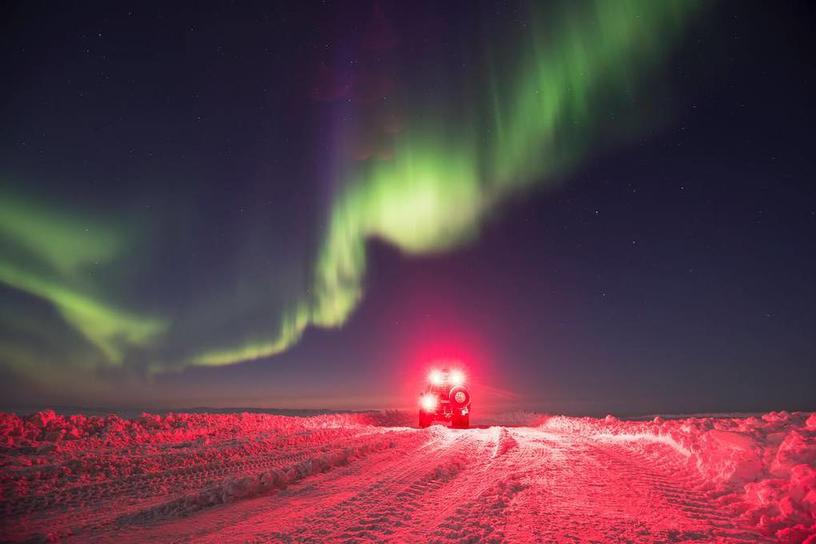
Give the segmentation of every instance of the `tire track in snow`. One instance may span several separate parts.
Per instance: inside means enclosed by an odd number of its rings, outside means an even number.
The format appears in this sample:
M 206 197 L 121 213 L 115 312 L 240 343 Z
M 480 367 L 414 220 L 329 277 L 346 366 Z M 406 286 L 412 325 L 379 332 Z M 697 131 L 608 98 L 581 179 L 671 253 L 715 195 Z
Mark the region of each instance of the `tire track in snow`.
M 170 519 L 163 523 L 147 525 L 136 524 L 121 528 L 117 533 L 116 544 L 139 543 L 150 541 L 194 541 L 198 543 L 247 542 L 295 542 L 280 531 L 301 526 L 305 520 L 313 518 L 316 512 L 331 508 L 376 485 L 375 483 L 393 476 L 394 466 L 421 449 L 426 448 L 429 442 L 413 429 L 395 429 L 384 431 L 395 443 L 395 447 L 373 452 L 346 465 L 341 465 L 327 472 L 316 474 L 275 492 L 230 503 L 196 513 L 193 526 L 186 518 Z
M 693 535 L 709 541 L 726 542 L 772 542 L 756 532 L 739 527 L 738 521 L 723 511 L 721 507 L 698 490 L 705 483 L 697 471 L 690 468 L 676 456 L 668 446 L 656 445 L 650 454 L 638 448 L 629 447 L 625 443 L 603 449 L 604 455 L 613 461 L 611 469 L 618 469 L 624 477 L 656 491 L 670 508 L 665 510 L 680 512 L 692 520 L 703 522 L 707 528 L 705 532 L 691 531 Z
M 709 542 L 727 543 L 764 541 L 760 536 L 738 528 L 733 520 L 719 514 L 716 505 L 694 490 L 700 479 L 686 468 L 684 458 L 667 446 L 656 445 L 651 455 L 625 443 L 601 440 L 597 437 L 554 433 L 550 446 L 558 453 L 545 458 L 548 462 L 533 461 L 521 482 L 528 486 L 520 491 L 506 517 L 515 521 L 507 530 L 508 541 L 531 540 L 538 542 Z M 521 449 L 536 448 L 538 430 L 519 430 Z M 694 515 L 694 506 L 706 515 Z M 692 498 L 695 502 L 682 502 Z
M 94 483 L 61 488 L 50 499 L 42 497 L 35 484 L 30 500 L 3 504 L 6 511 L 25 512 L 24 519 L 15 519 L 28 538 L 39 536 L 78 542 L 248 542 L 301 543 L 334 542 L 434 542 L 440 544 L 472 542 L 720 542 L 769 542 L 745 528 L 703 491 L 701 477 L 678 450 L 634 436 L 592 434 L 576 424 L 569 428 L 502 428 L 455 430 L 434 426 L 426 430 L 353 426 L 303 431 L 241 442 L 228 439 L 212 446 L 184 447 L 161 459 L 172 459 L 173 465 L 159 473 L 112 478 L 109 484 Z M 212 463 L 213 455 L 228 453 L 223 463 Z
M 334 442 L 349 431 L 338 428 L 311 428 L 287 435 L 259 436 L 253 440 L 237 439 L 221 441 L 212 446 L 197 440 L 159 446 L 159 453 L 152 443 L 146 447 L 132 446 L 123 452 L 107 446 L 91 452 L 91 467 L 85 467 L 86 476 L 96 477 L 97 481 L 63 481 L 58 489 L 54 489 L 51 480 L 62 471 L 73 472 L 83 465 L 82 460 L 70 459 L 44 467 L 38 466 L 16 472 L 16 478 L 9 478 L 4 483 L 3 496 L 14 496 L 14 481 L 28 478 L 26 494 L 9 505 L 9 512 L 19 515 L 64 505 L 80 499 L 105 500 L 110 496 L 136 488 L 146 490 L 153 481 L 164 481 L 175 476 L 201 471 L 217 476 L 228 469 L 241 470 L 253 459 L 261 459 L 265 456 L 279 456 L 285 453 L 294 455 L 308 444 L 309 449 Z M 362 436 L 369 433 L 366 427 L 361 427 L 356 436 Z M 133 466 L 133 470 L 122 470 L 129 464 Z M 165 467 L 159 471 L 152 470 L 157 466 Z
M 387 531 L 379 540 L 383 542 L 433 542 L 432 530 L 451 517 L 453 510 L 462 508 L 475 500 L 479 501 L 485 498 L 485 491 L 496 486 L 497 475 L 506 474 L 498 460 L 517 445 L 506 428 L 494 427 L 489 429 L 453 430 L 445 431 L 467 446 L 469 456 L 462 465 L 452 486 L 447 486 L 438 492 L 436 490 L 423 497 L 417 508 L 419 515 L 406 518 L 404 523 L 400 523 L 397 531 Z M 470 527 L 464 523 L 465 528 Z
M 298 448 L 288 448 L 290 440 L 282 440 L 266 445 L 267 452 L 248 455 L 234 452 L 234 444 L 221 445 L 217 447 L 221 455 L 233 455 L 240 458 L 190 463 L 190 452 L 181 452 L 163 456 L 163 463 L 172 467 L 157 472 L 135 473 L 107 481 L 70 485 L 43 493 L 34 492 L 30 495 L 18 499 L 10 506 L 9 514 L 23 515 L 54 508 L 75 507 L 92 502 L 97 505 L 101 502 L 118 499 L 121 495 L 150 496 L 154 488 L 172 484 L 175 490 L 187 482 L 200 483 L 202 478 L 219 479 L 231 473 L 256 469 L 261 470 L 304 459 L 308 453 L 335 441 L 337 433 L 323 433 L 317 434 L 308 433 L 308 442 L 301 440 Z M 144 461 L 160 456 L 156 454 L 141 456 L 137 450 L 133 455 L 134 460 Z M 171 466 L 174 460 L 182 466 Z M 52 470 L 60 470 L 59 465 Z
M 481 542 L 494 544 L 506 541 L 503 527 L 506 517 L 505 511 L 515 495 L 525 487 L 521 480 L 521 474 L 514 473 L 492 481 L 490 486 L 481 490 L 470 500 L 454 508 L 454 512 L 439 524 L 429 535 L 428 541 L 435 543 L 466 542 Z
M 495 544 L 506 541 L 505 528 L 507 517 L 507 510 L 516 495 L 529 485 L 523 482 L 523 474 L 520 470 L 533 465 L 535 455 L 532 449 L 523 447 L 518 435 L 519 430 L 500 427 L 490 429 L 496 433 L 495 443 L 489 460 L 481 469 L 468 499 L 450 505 L 445 511 L 445 517 L 441 521 L 429 524 L 423 539 L 438 544 L 455 542 L 462 543 L 482 542 Z
M 102 532 L 113 526 L 150 522 L 189 513 L 233 500 L 279 489 L 314 473 L 327 470 L 339 464 L 345 464 L 362 455 L 389 447 L 393 438 L 390 433 L 373 433 L 365 429 L 349 437 L 347 432 L 320 433 L 321 440 L 317 444 L 299 441 L 300 448 L 294 451 L 279 450 L 258 455 L 248 455 L 219 463 L 213 462 L 171 469 L 146 475 L 136 474 L 108 484 L 97 483 L 60 490 L 44 501 L 37 497 L 33 500 L 11 504 L 19 513 L 13 515 L 18 524 L 12 529 L 15 534 L 46 535 L 61 539 Z M 114 508 L 105 508 L 104 504 L 116 504 Z M 343 440 L 338 440 L 338 434 L 344 435 Z
M 177 499 L 139 510 L 135 513 L 121 516 L 116 520 L 118 524 L 149 521 L 186 514 L 214 506 L 283 489 L 310 476 L 330 470 L 337 466 L 344 465 L 369 454 L 390 447 L 394 447 L 394 442 L 388 439 L 371 441 L 358 446 L 337 448 L 327 452 L 323 451 L 315 457 L 308 457 L 298 462 L 287 464 L 268 471 L 255 472 L 235 478 L 229 478 L 203 491 L 183 496 Z
M 459 486 L 459 476 L 478 455 L 477 444 L 467 436 L 467 432 L 454 431 L 436 426 L 422 432 L 430 433 L 432 437 L 426 446 L 394 462 L 391 468 L 391 475 L 375 482 L 341 503 L 320 512 L 293 531 L 272 535 L 271 541 L 294 542 L 384 542 L 391 539 L 392 535 L 411 520 L 415 512 L 424 510 L 428 504 L 428 497 L 446 493 L 451 483 L 455 482 Z
M 460 433 L 474 444 L 478 452 L 463 469 L 457 479 L 455 486 L 449 489 L 443 494 L 437 494 L 424 500 L 422 515 L 410 520 L 387 541 L 394 542 L 426 542 L 434 539 L 444 532 L 451 533 L 462 528 L 454 526 L 461 520 L 463 506 L 467 510 L 469 505 L 485 496 L 486 491 L 495 486 L 499 475 L 504 475 L 505 466 L 500 462 L 502 458 L 517 447 L 517 443 L 506 428 L 494 427 L 486 430 L 474 429 L 464 431 L 451 431 Z M 451 526 L 441 528 L 445 523 Z

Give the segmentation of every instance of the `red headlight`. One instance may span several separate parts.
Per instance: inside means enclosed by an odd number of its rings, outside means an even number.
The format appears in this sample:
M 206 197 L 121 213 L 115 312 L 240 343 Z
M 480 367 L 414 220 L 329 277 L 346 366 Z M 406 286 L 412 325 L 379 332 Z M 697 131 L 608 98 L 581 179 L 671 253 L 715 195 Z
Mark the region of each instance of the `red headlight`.
M 431 394 L 424 394 L 420 399 L 420 404 L 423 410 L 430 412 L 435 411 L 437 406 L 438 400 L 436 396 Z
M 430 383 L 436 386 L 441 386 L 444 382 L 444 374 L 439 370 L 432 370 L 429 374 L 428 378 Z
M 460 370 L 452 370 L 450 373 L 450 381 L 453 386 L 459 386 L 465 384 L 465 377 L 464 373 Z

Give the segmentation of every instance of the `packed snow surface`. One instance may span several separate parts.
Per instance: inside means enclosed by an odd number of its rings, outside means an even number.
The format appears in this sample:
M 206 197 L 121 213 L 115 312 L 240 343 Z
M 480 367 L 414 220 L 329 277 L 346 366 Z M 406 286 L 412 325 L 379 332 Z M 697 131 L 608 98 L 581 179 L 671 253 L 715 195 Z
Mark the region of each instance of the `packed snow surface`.
M 258 414 L 174 414 L 133 418 L 60 416 L 48 411 L 25 417 L 0 413 L 0 541 L 155 542 L 754 542 L 816 543 L 816 414 L 777 412 L 758 417 L 702 417 L 645 421 L 559 417 L 513 418 L 514 428 L 499 425 L 458 431 L 439 426 L 420 430 L 410 426 L 414 419 L 399 413 L 345 414 L 293 417 Z

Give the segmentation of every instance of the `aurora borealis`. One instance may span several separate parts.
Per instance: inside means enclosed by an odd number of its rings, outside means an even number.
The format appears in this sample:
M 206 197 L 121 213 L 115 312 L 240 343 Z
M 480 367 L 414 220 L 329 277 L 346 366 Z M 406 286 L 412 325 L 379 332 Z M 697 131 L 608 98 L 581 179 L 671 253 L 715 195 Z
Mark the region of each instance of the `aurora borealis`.
M 699 93 L 673 66 L 701 75 L 700 46 L 721 39 L 713 26 L 726 18 L 731 5 L 713 7 L 689 0 L 480 3 L 475 7 L 378 3 L 349 7 L 316 5 L 185 8 L 88 6 L 84 17 L 67 26 L 35 4 L 10 7 L 7 62 L 16 81 L 2 96 L 4 126 L 11 128 L 0 153 L 0 365 L 22 400 L 39 395 L 73 403 L 87 396 L 111 403 L 119 391 L 160 404 L 186 397 L 205 404 L 219 383 L 233 383 L 230 403 L 255 367 L 281 367 L 281 384 L 300 383 L 298 342 L 310 354 L 327 338 L 360 338 L 349 322 L 372 319 L 365 310 L 373 251 L 395 251 L 408 265 L 488 250 L 489 233 L 531 200 L 544 202 L 576 187 L 596 162 L 659 137 L 685 122 L 677 81 Z M 542 249 L 540 235 L 528 233 L 507 243 L 521 255 Z M 348 357 L 374 366 L 371 350 L 388 358 L 387 341 L 375 343 Z M 525 356 L 493 338 L 484 341 L 523 368 Z M 542 307 L 521 312 L 532 323 L 559 308 Z M 188 376 L 204 376 L 192 396 L 180 385 Z M 326 353 L 303 364 L 313 375 Z M 486 256 L 477 267 L 501 268 Z M 358 397 L 358 388 L 337 397 Z M 590 212 L 600 217 L 605 203 Z
M 3 233 L 10 246 L 7 250 L 12 257 L 0 265 L 0 277 L 5 284 L 52 304 L 66 322 L 99 351 L 100 361 L 110 364 L 120 364 L 126 349 L 149 345 L 152 339 L 167 328 L 160 319 L 143 317 L 112 306 L 107 302 L 94 297 L 92 285 L 87 285 L 87 268 L 107 264 L 121 251 L 122 237 L 109 227 L 90 225 L 82 220 L 56 212 L 36 208 L 16 200 L 13 196 L 5 194 L 1 212 Z M 28 269 L 14 261 L 14 250 L 30 255 L 33 261 Z
M 637 84 L 636 72 L 648 69 L 678 32 L 694 2 L 655 2 L 593 2 L 564 12 L 552 25 L 556 34 L 545 41 L 544 18 L 530 8 L 530 32 L 510 50 L 519 60 L 509 70 L 508 84 L 494 75 L 492 81 L 481 74 L 466 79 L 461 85 L 476 89 L 468 116 L 462 119 L 438 113 L 410 112 L 408 118 L 428 119 L 398 134 L 391 159 L 352 165 L 329 211 L 328 226 L 318 254 L 312 295 L 287 312 L 277 335 L 272 341 L 202 355 L 192 361 L 199 364 L 224 364 L 275 354 L 297 340 L 308 324 L 326 327 L 341 326 L 362 298 L 366 260 L 366 242 L 376 236 L 411 254 L 446 251 L 474 238 L 483 219 L 510 196 L 531 187 L 551 183 L 554 175 L 583 153 L 583 148 L 593 137 L 593 117 L 598 103 L 607 104 L 612 95 L 622 93 Z M 456 98 L 448 95 L 433 110 L 450 110 Z

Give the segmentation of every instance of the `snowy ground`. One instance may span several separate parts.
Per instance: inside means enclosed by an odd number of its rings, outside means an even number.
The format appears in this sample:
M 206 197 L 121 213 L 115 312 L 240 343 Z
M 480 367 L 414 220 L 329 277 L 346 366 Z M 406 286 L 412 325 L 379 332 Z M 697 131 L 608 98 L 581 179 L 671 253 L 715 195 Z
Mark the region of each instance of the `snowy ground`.
M 83 542 L 652 542 L 816 542 L 816 414 L 771 413 L 761 417 L 672 419 L 637 422 L 590 418 L 540 417 L 522 427 L 495 426 L 461 431 L 444 428 L 412 429 L 402 414 L 338 414 L 303 418 L 256 414 L 175 414 L 135 418 L 63 416 L 43 412 L 26 418 L 0 413 L 0 541 L 48 540 Z

